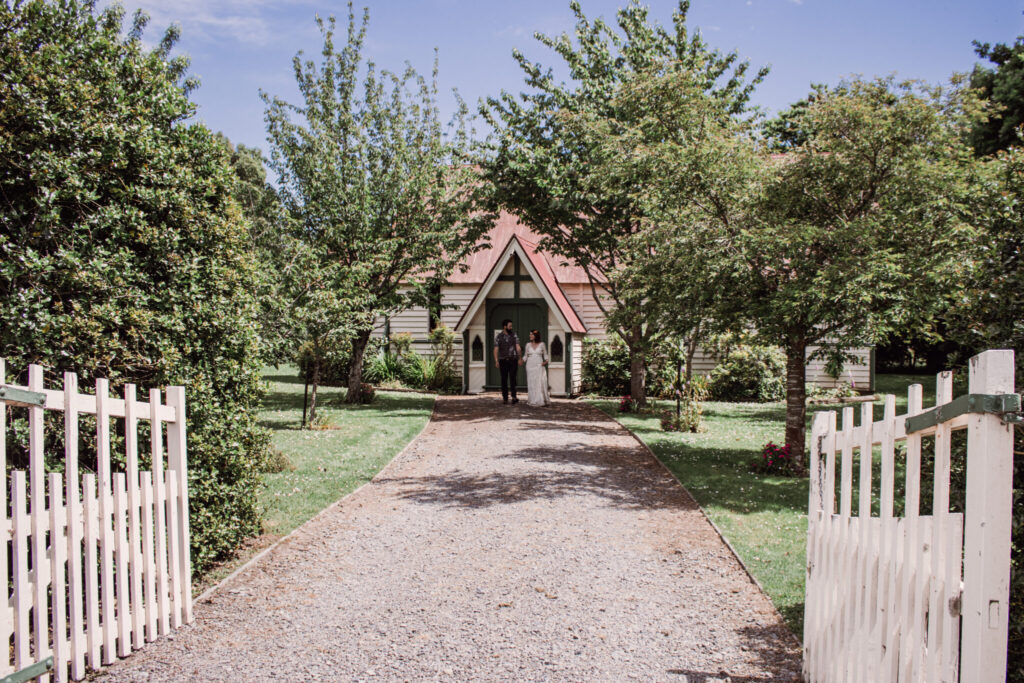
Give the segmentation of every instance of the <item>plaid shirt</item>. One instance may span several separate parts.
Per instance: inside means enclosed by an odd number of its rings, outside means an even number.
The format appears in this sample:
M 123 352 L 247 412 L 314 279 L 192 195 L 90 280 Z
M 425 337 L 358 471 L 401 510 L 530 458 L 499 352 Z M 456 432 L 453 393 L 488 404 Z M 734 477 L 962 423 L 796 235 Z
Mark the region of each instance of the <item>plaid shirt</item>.
M 516 348 L 519 344 L 518 336 L 514 332 L 510 334 L 503 331 L 497 334 L 494 341 L 494 346 L 498 351 L 498 359 L 516 358 L 518 355 Z

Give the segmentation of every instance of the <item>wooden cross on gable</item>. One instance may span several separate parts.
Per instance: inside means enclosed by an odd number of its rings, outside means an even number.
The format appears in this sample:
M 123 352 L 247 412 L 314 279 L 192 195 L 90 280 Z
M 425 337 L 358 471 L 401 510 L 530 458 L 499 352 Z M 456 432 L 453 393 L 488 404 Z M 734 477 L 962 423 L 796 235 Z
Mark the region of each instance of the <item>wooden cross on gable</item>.
M 512 254 L 513 266 L 513 275 L 500 275 L 498 278 L 499 281 L 512 281 L 514 284 L 514 293 L 513 298 L 520 299 L 520 288 L 522 282 L 528 282 L 532 280 L 529 274 L 523 272 L 518 254 Z

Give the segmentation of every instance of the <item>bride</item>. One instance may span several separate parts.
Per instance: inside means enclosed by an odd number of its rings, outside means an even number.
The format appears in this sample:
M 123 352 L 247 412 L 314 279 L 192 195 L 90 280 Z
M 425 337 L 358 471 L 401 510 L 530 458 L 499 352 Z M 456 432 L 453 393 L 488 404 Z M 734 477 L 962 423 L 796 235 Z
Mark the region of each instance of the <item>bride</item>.
M 521 362 L 526 365 L 528 392 L 528 405 L 537 407 L 551 405 L 547 377 L 548 356 L 545 344 L 541 340 L 539 329 L 530 330 L 530 340 L 523 351 L 523 358 Z

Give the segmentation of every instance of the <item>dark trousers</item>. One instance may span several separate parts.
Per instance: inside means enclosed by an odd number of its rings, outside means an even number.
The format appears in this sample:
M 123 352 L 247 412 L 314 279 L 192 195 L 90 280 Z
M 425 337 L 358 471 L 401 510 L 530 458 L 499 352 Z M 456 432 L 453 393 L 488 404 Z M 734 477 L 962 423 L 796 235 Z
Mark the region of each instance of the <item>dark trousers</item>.
M 518 367 L 518 357 L 500 359 L 499 366 L 501 381 L 501 390 L 503 399 L 507 400 L 510 392 L 513 399 L 516 399 L 516 390 Z

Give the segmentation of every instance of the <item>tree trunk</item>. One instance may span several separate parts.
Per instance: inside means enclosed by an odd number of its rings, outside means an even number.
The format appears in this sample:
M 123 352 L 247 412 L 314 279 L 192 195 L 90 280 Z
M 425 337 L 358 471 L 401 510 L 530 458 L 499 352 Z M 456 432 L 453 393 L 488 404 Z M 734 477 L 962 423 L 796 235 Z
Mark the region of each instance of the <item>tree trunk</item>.
M 686 352 L 686 362 L 685 381 L 688 386 L 692 378 L 693 370 L 693 361 L 698 345 L 699 336 L 698 335 L 699 328 L 698 328 L 688 342 Z
M 630 354 L 630 396 L 638 405 L 643 406 L 647 405 L 645 389 L 646 369 L 646 361 L 643 347 L 642 330 L 638 327 L 634 327 L 631 331 L 628 346 Z
M 806 467 L 805 449 L 806 443 L 806 342 L 802 335 L 789 340 L 786 347 L 787 363 L 786 394 L 786 423 L 785 442 L 791 446 L 791 452 L 796 463 L 802 468 Z
M 311 427 L 314 423 L 316 415 L 316 409 L 317 391 L 320 380 L 321 352 L 318 346 L 314 344 L 313 353 L 313 366 L 312 387 L 310 399 L 310 407 L 308 423 Z
M 365 354 L 371 334 L 371 330 L 366 330 L 358 333 L 352 341 L 352 355 L 348 381 L 348 390 L 346 402 L 352 404 L 362 402 L 362 376 Z

